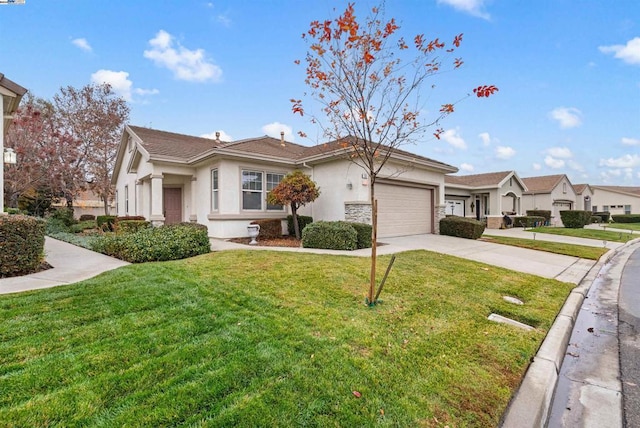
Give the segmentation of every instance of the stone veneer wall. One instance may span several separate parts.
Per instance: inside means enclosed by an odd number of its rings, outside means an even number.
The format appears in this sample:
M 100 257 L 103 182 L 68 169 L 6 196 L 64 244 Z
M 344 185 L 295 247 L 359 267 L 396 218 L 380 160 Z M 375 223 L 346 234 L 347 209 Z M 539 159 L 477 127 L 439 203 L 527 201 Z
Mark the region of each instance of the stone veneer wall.
M 371 209 L 371 204 L 368 202 L 345 202 L 345 220 L 351 222 L 356 222 L 368 224 L 371 224 L 372 220 Z
M 441 219 L 446 217 L 446 210 L 447 206 L 443 204 L 444 205 L 437 205 L 435 209 L 434 220 L 434 234 L 440 234 L 439 225 Z

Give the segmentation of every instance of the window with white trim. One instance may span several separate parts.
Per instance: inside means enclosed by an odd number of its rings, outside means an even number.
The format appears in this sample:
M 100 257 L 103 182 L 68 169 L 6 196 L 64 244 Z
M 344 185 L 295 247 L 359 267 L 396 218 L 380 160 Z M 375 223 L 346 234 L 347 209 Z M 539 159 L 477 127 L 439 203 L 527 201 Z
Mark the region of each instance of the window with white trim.
M 119 197 L 118 190 L 116 190 L 115 193 L 115 210 L 117 215 L 119 215 Z
M 128 215 L 129 213 L 129 198 L 128 185 L 125 185 L 124 190 L 124 199 L 125 211 L 125 215 Z
M 608 205 L 604 205 L 603 207 L 603 211 L 605 212 L 609 212 L 609 207 Z
M 273 211 L 283 211 L 284 207 L 281 205 L 273 205 L 267 204 L 266 199 L 267 193 L 278 185 L 285 175 L 283 174 L 260 171 L 242 170 L 242 180 L 241 184 L 242 198 L 242 210 L 251 210 L 260 211 L 264 210 Z
M 212 191 L 211 204 L 211 211 L 218 211 L 219 207 L 219 194 L 218 171 L 216 168 L 211 171 L 211 187 Z
M 628 215 L 629 214 L 631 214 L 631 205 L 624 205 L 624 213 Z

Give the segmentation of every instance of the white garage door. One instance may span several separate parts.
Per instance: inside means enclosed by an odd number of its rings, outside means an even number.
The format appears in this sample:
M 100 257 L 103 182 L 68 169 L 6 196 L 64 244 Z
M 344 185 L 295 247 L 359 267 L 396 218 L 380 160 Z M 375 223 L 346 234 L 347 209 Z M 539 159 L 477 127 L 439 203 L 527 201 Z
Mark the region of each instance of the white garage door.
M 432 201 L 432 190 L 428 189 L 386 184 L 377 184 L 375 190 L 376 198 L 378 202 L 378 237 L 401 236 L 415 234 L 431 233 L 433 212 Z
M 464 202 L 460 200 L 445 200 L 446 211 L 446 215 L 453 215 L 463 217 L 464 215 Z

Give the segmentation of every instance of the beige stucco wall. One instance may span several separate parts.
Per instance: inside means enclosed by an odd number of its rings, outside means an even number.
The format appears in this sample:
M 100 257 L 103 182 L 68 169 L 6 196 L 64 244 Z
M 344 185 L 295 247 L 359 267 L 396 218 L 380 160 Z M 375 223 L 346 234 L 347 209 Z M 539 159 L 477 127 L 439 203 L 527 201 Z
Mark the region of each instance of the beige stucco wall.
M 578 210 L 584 210 L 586 209 L 585 205 L 585 201 L 584 199 L 585 197 L 589 197 L 591 201 L 591 207 L 589 207 L 590 212 L 591 211 L 594 204 L 593 203 L 593 193 L 590 189 L 590 187 L 585 187 L 585 188 L 581 194 L 576 194 L 576 202 L 575 209 Z
M 640 197 L 622 193 L 601 189 L 593 188 L 592 207 L 597 207 L 597 211 L 603 211 L 605 206 L 609 206 L 609 211 L 613 214 L 625 214 L 624 205 L 631 205 L 631 214 L 636 214 L 640 213 Z

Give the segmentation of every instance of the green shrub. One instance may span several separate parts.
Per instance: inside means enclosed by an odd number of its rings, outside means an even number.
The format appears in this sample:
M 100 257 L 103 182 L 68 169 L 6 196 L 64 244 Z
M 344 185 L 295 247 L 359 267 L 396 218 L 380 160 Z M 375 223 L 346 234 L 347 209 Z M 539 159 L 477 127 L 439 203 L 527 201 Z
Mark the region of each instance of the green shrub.
M 12 215 L 10 216 L 0 216 L 0 277 L 4 277 L 28 274 L 37 271 L 44 259 L 45 225 L 44 221 L 36 218 L 22 215 Z
M 300 232 L 301 233 L 307 225 L 313 223 L 313 218 L 310 216 L 297 215 Z M 293 221 L 293 216 L 288 214 L 287 218 L 287 222 L 288 234 L 295 237 L 295 231 Z
M 76 223 L 73 210 L 65 207 L 66 208 L 58 208 L 51 211 L 49 218 L 59 220 L 69 227 Z
M 544 219 L 544 224 L 548 225 L 549 224 L 550 224 L 552 214 L 550 210 L 526 210 L 526 215 L 530 217 L 543 217 Z
M 440 220 L 440 234 L 470 239 L 477 239 L 482 236 L 485 229 L 485 224 L 482 222 L 474 219 L 452 216 L 454 217 L 447 217 Z
M 252 221 L 250 224 L 257 224 L 260 226 L 259 237 L 266 239 L 278 238 L 282 237 L 282 223 L 280 219 L 263 219 L 261 220 Z
M 181 223 L 179 224 L 163 226 L 155 228 L 144 228 L 134 233 L 124 234 L 110 234 L 97 237 L 92 243 L 93 250 L 133 263 L 139 263 L 155 261 L 178 260 L 209 252 L 210 244 L 206 226 L 196 225 L 189 223 Z
M 18 214 L 22 214 L 21 210 L 18 208 L 5 207 L 4 210 L 7 214 L 12 215 Z
M 144 216 L 119 216 L 115 218 L 115 223 L 122 221 L 137 220 L 142 221 L 146 220 Z
M 69 243 L 74 245 L 92 250 L 93 248 L 92 242 L 96 239 L 96 235 L 90 235 L 92 236 L 84 235 L 80 235 L 75 233 L 63 232 L 55 232 L 57 233 L 47 234 L 52 238 Z
M 142 229 L 151 227 L 151 223 L 147 221 L 143 220 L 120 220 L 115 223 L 114 227 L 116 233 L 134 233 Z
M 371 248 L 372 244 L 372 226 L 368 224 L 364 223 L 352 222 L 346 222 L 356 230 L 357 236 L 357 249 Z
M 541 226 L 545 224 L 545 217 L 539 216 L 532 216 L 526 215 L 528 216 L 524 216 L 514 217 L 514 227 L 536 227 Z M 529 213 L 529 211 L 526 212 Z
M 357 249 L 357 233 L 353 226 L 346 222 L 334 221 L 329 222 L 325 221 L 310 223 L 302 232 L 302 246 L 305 248 L 312 248 L 342 250 L 353 250 Z
M 95 229 L 96 227 L 96 221 L 94 220 L 83 220 L 85 221 L 80 221 L 70 227 L 70 231 L 73 233 L 80 233 L 88 229 Z
M 596 223 L 601 223 L 602 221 L 602 217 L 596 215 L 592 215 L 591 218 L 590 222 L 593 224 Z
M 601 217 L 602 221 L 602 222 L 607 223 L 610 221 L 610 212 L 595 212 L 594 215 L 599 216 Z
M 560 214 L 562 222 L 565 228 L 584 228 L 584 226 L 590 223 L 592 213 L 591 211 L 577 210 L 561 210 Z
M 50 217 L 45 220 L 45 231 L 48 236 L 55 233 L 64 232 L 68 233 L 71 232 L 71 228 L 65 224 L 63 220 L 55 218 Z
M 104 231 L 114 231 L 114 225 L 116 218 L 116 216 L 108 215 L 104 215 L 100 216 L 97 216 L 96 220 L 98 228 Z
M 94 220 L 96 219 L 95 215 L 89 214 L 83 214 L 79 217 L 79 221 L 85 221 Z
M 626 214 L 622 215 L 612 215 L 611 217 L 614 222 L 619 223 L 640 223 L 640 215 L 638 214 Z

